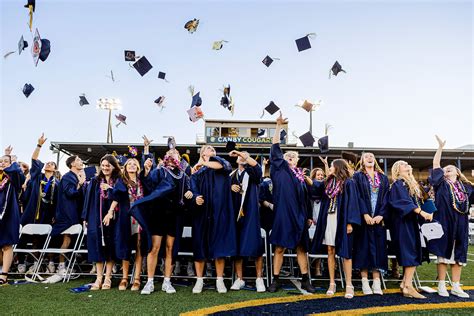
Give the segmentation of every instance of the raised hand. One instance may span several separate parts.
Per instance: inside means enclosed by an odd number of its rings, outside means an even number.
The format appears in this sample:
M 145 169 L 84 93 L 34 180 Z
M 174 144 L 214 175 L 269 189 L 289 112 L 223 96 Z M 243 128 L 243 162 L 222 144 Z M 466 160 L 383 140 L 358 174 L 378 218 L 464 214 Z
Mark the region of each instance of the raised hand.
M 279 114 L 279 115 L 276 121 L 277 125 L 283 125 L 288 123 L 288 119 L 287 118 L 283 118 L 281 110 Z
M 320 156 L 318 156 L 318 157 L 325 166 L 328 165 L 328 158 L 327 156 L 323 158 Z
M 264 164 L 262 165 L 267 165 L 269 163 L 269 159 L 263 158 L 262 163 Z
M 44 137 L 44 133 L 42 133 L 42 134 L 38 139 L 38 145 L 42 146 L 46 141 L 48 139 Z
M 10 144 L 9 146 L 5 148 L 4 153 L 6 155 L 11 155 L 12 150 L 13 152 L 13 148 Z
M 142 138 L 143 138 L 143 142 L 145 147 L 149 146 L 153 141 L 154 140 L 149 140 L 146 135 L 143 135 Z
M 446 139 L 445 141 L 441 140 L 441 138 L 437 135 L 435 135 L 437 141 L 439 146 L 439 148 L 443 148 L 445 146 L 446 142 Z

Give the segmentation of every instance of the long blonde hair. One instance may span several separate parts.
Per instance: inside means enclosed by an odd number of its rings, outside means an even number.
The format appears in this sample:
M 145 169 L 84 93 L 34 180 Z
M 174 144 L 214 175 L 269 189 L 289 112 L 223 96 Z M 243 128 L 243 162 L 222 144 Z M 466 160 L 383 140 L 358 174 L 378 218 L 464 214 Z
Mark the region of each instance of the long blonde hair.
M 400 160 L 394 163 L 391 169 L 392 177 L 392 181 L 394 182 L 400 179 L 404 180 L 407 185 L 408 185 L 410 194 L 412 196 L 416 196 L 420 198 L 424 197 L 423 196 L 423 191 L 420 187 L 420 186 L 414 177 L 410 165 L 410 170 L 408 174 L 409 175 L 402 175 L 400 172 L 400 166 L 405 164 L 409 166 L 409 165 L 406 161 Z
M 138 181 L 139 176 L 141 169 L 139 161 L 135 158 L 128 158 L 123 166 L 123 180 L 126 186 L 127 185 L 137 185 L 131 179 L 127 170 L 127 165 L 132 162 L 132 161 L 136 163 L 137 167 L 137 174 L 136 176 Z
M 443 168 L 443 169 L 447 167 L 451 167 L 455 168 L 457 175 L 457 179 L 461 182 L 474 186 L 474 183 L 473 183 L 467 179 L 465 175 L 462 173 L 460 169 L 453 165 L 448 165 Z
M 364 156 L 367 154 L 372 154 L 374 157 L 374 169 L 379 173 L 384 174 L 383 170 L 381 168 L 378 164 L 374 154 L 370 152 L 364 152 L 363 154 L 362 152 L 361 158 L 358 165 L 359 165 L 358 169 L 356 170 L 366 173 L 366 171 L 364 163 Z

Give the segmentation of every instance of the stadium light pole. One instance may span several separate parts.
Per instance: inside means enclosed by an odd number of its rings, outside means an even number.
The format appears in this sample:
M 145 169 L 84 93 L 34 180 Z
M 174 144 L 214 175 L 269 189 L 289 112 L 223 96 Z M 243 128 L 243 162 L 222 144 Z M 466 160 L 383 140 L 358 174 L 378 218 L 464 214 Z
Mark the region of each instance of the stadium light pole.
M 121 109 L 121 102 L 119 99 L 115 98 L 100 98 L 97 102 L 97 107 L 100 109 L 104 110 L 108 110 L 109 114 L 108 117 L 107 138 L 107 143 L 113 143 L 112 129 L 111 120 L 111 114 L 113 110 L 117 110 Z

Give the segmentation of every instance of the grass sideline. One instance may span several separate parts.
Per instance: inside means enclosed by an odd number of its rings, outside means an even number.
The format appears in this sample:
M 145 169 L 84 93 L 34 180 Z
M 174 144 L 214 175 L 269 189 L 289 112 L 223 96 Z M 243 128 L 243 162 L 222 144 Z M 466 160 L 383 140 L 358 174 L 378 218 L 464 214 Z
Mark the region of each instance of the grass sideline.
M 137 314 L 157 314 L 176 315 L 180 313 L 206 307 L 250 300 L 286 296 L 291 295 L 286 291 L 280 291 L 276 293 L 259 293 L 244 290 L 236 292 L 230 291 L 226 294 L 219 294 L 213 290 L 205 290 L 201 295 L 193 295 L 191 291 L 192 287 L 176 287 L 177 293 L 173 295 L 169 295 L 161 291 L 161 281 L 155 283 L 155 291 L 152 295 L 146 296 L 131 291 L 119 292 L 117 288 L 119 280 L 114 280 L 113 289 L 109 291 L 86 292 L 77 294 L 69 291 L 70 288 L 77 287 L 94 280 L 92 278 L 83 278 L 64 284 L 36 284 L 14 285 L 0 287 L 2 314 L 15 315 L 20 315 L 66 314 L 70 315 L 99 314 L 114 314 L 119 315 L 132 313 Z M 440 315 L 453 315 L 466 314 L 466 310 L 453 310 L 437 311 L 417 311 L 406 313 L 383 313 L 383 315 Z M 432 279 L 436 278 L 436 267 L 435 263 L 425 264 L 417 269 L 421 280 Z M 463 285 L 474 285 L 474 264 L 470 263 L 463 269 L 462 280 Z M 317 282 L 315 285 L 325 288 L 327 286 L 326 282 Z M 393 288 L 398 285 L 393 282 L 388 282 L 386 286 Z M 470 246 L 469 252 L 474 254 L 474 246 Z M 435 283 L 425 283 L 422 285 L 435 286 Z M 318 292 L 323 294 L 325 289 Z

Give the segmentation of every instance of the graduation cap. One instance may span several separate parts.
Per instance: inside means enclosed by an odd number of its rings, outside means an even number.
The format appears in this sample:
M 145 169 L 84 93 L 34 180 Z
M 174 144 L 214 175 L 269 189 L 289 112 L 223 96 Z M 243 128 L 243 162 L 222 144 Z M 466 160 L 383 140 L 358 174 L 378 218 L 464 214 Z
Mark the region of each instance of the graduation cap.
M 257 132 L 257 137 L 264 137 L 266 133 L 266 129 L 263 128 L 259 128 Z
M 35 13 L 35 0 L 29 0 L 26 2 L 28 3 L 23 6 L 26 8 L 28 8 L 29 12 L 29 17 L 30 17 L 29 21 L 29 25 L 30 31 L 32 31 L 33 13 L 34 11 Z
M 310 38 L 314 38 L 316 35 L 316 33 L 309 33 L 303 37 L 296 40 L 295 40 L 297 47 L 298 51 L 300 52 L 311 48 L 310 39 Z
M 279 58 L 271 58 L 271 57 L 267 55 L 262 61 L 263 64 L 268 67 L 275 61 L 273 60 L 279 60 Z
M 164 96 L 160 96 L 153 102 L 158 106 L 161 107 L 162 110 L 164 106 L 163 105 L 165 98 Z
M 222 49 L 224 41 L 226 43 L 229 41 L 223 40 L 220 41 L 214 41 L 212 47 L 213 50 L 218 50 Z
M 79 102 L 80 106 L 89 105 L 89 103 L 84 94 L 78 97 L 80 98 Z
M 226 86 L 224 86 L 223 91 L 222 89 L 223 95 L 223 97 L 221 97 L 220 105 L 229 110 L 233 115 L 234 111 L 234 108 L 233 99 L 230 95 L 230 91 L 231 91 L 230 85 Z
M 341 154 L 342 159 L 345 159 L 348 163 L 354 167 L 356 166 L 359 160 L 359 158 L 357 154 L 352 152 L 344 151 L 342 151 Z
M 424 237 L 428 240 L 437 239 L 441 238 L 444 234 L 443 228 L 441 224 L 438 222 L 433 222 L 429 223 L 424 223 L 421 227 L 421 231 Z
M 36 29 L 35 34 L 33 40 L 33 44 L 32 49 L 31 51 L 35 65 L 36 67 L 38 63 L 38 59 L 44 62 L 48 57 L 50 53 L 51 49 L 51 45 L 50 41 L 46 39 L 42 39 L 39 33 L 38 29 Z
M 194 94 L 194 86 L 190 85 L 188 89 L 189 89 L 190 93 L 191 93 L 192 99 L 191 107 L 196 106 L 198 107 L 202 105 L 202 100 L 200 96 L 200 92 L 196 92 L 198 93 Z
M 193 33 L 196 31 L 199 24 L 199 20 L 195 18 L 193 20 L 189 20 L 189 21 L 185 23 L 184 27 L 188 32 L 192 34 Z
M 232 141 L 228 141 L 225 148 L 226 152 L 231 152 L 231 151 L 236 149 L 237 145 L 236 142 Z
M 307 131 L 309 132 L 307 132 L 299 137 L 299 138 L 302 143 L 304 147 L 312 147 L 315 141 L 314 137 L 312 136 L 311 132 Z
M 133 61 L 133 63 L 136 59 L 135 51 L 127 50 L 126 51 L 125 49 L 124 54 L 125 61 Z
M 125 164 L 128 159 L 128 156 L 126 155 L 119 155 L 115 156 L 116 159 L 120 166 L 126 165 Z
M 122 125 L 122 123 L 126 125 L 126 119 L 127 117 L 121 114 L 117 114 L 119 115 L 115 115 L 116 119 L 120 122 L 117 124 L 116 125 L 117 128 L 121 123 Z
M 28 98 L 30 95 L 35 89 L 31 84 L 27 83 L 24 86 L 22 91 L 26 98 Z
M 260 117 L 261 119 L 264 115 L 266 110 L 270 115 L 272 115 L 277 112 L 277 111 L 281 109 L 273 102 L 275 101 L 270 101 L 270 103 L 266 106 L 262 112 L 262 115 Z
M 145 56 L 140 57 L 134 64 L 133 62 L 133 66 L 142 77 L 153 68 L 153 67 L 150 63 Z
M 346 73 L 346 71 L 342 69 L 342 66 L 336 61 L 332 67 L 329 73 L 329 79 L 331 76 L 331 71 L 334 76 L 337 76 L 339 72 L 343 72 Z
M 287 134 L 286 130 L 282 129 L 280 131 L 280 142 L 284 142 L 287 135 Z
M 426 212 L 430 214 L 432 214 L 437 211 L 436 205 L 432 199 L 426 199 L 421 206 L 421 209 Z
M 24 39 L 23 35 L 22 35 L 18 43 L 18 52 L 20 56 L 22 52 L 25 48 L 29 47 L 28 46 L 28 42 L 24 40 Z
M 84 170 L 86 177 L 86 181 L 89 181 L 96 175 L 97 171 L 96 167 L 94 166 L 91 166 L 84 168 Z
M 173 136 L 169 136 L 171 137 L 168 137 L 168 142 L 167 140 L 168 148 L 171 149 L 176 149 L 176 142 L 174 137 Z
M 197 121 L 201 118 L 203 118 L 204 115 L 200 106 L 192 106 L 191 108 L 187 110 L 187 111 L 189 118 L 192 122 L 196 122 Z
M 321 153 L 325 153 L 329 151 L 329 146 L 328 137 L 327 135 L 318 139 L 318 146 L 320 150 Z

